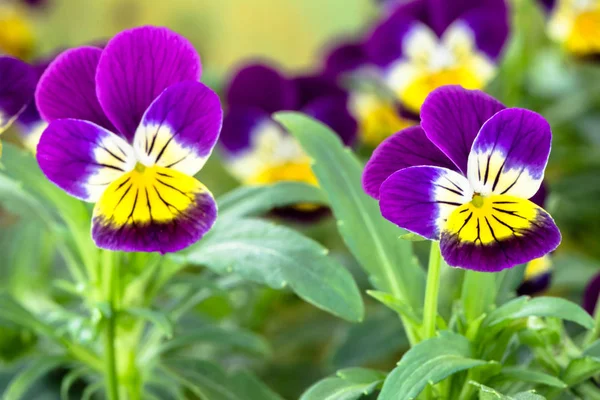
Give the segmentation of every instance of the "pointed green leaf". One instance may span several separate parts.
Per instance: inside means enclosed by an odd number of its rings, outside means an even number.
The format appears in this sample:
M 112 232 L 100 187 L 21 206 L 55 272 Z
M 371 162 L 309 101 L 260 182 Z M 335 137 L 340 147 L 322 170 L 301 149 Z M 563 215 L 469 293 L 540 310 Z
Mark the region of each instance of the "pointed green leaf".
M 491 363 L 483 360 L 474 359 L 470 343 L 465 337 L 451 332 L 443 331 L 439 336 L 421 342 L 412 348 L 403 356 L 398 365 L 388 376 L 384 383 L 379 400 L 408 400 L 415 399 L 429 383 L 435 384 L 455 373 Z
M 131 315 L 148 321 L 152 323 L 162 331 L 167 338 L 171 338 L 173 335 L 173 329 L 174 331 L 173 323 L 165 313 L 147 308 L 128 308 L 122 311 Z
M 534 370 L 524 367 L 506 367 L 501 370 L 500 374 L 499 374 L 493 378 L 503 381 L 506 380 L 520 382 L 526 382 L 560 388 L 565 388 L 567 387 L 566 383 L 556 377 L 543 372 Z
M 35 360 L 32 364 L 22 371 L 11 381 L 3 395 L 3 400 L 14 400 L 25 399 L 25 395 L 34 382 L 51 371 L 68 362 L 68 359 L 64 357 L 58 357 L 50 356 Z
M 367 294 L 380 302 L 399 314 L 412 322 L 413 324 L 418 325 L 422 323 L 422 317 L 418 315 L 407 305 L 403 304 L 401 300 L 391 294 L 380 291 L 372 290 L 367 290 Z
M 272 185 L 258 186 L 243 186 L 230 192 L 218 199 L 219 211 L 219 218 L 223 219 L 259 216 L 277 207 L 283 207 L 303 203 L 307 203 L 327 205 L 327 198 L 321 189 L 315 186 L 298 182 L 281 182 Z
M 569 387 L 576 385 L 600 373 L 600 362 L 594 358 L 590 357 L 582 357 L 571 361 L 564 372 L 561 378 Z
M 424 273 L 413 256 L 411 243 L 398 238 L 407 232 L 397 227 L 382 217 L 377 202 L 364 192 L 361 185 L 361 178 L 363 167 L 357 158 L 350 150 L 345 148 L 337 135 L 326 126 L 302 114 L 289 112 L 276 113 L 274 118 L 293 134 L 313 161 L 313 169 L 321 187 L 328 197 L 329 203 L 338 222 L 338 228 L 349 249 L 363 267 L 370 275 L 377 289 L 391 293 L 416 309 L 420 308 L 424 294 Z
M 351 274 L 338 262 L 327 255 L 328 251 L 316 242 L 291 229 L 256 219 L 242 219 L 217 223 L 209 235 L 185 253 L 188 262 L 197 265 L 204 265 L 221 274 L 234 273 L 252 281 L 264 284 L 276 289 L 281 289 L 288 286 L 304 300 L 335 315 L 353 322 L 362 320 L 364 309 L 361 295 Z

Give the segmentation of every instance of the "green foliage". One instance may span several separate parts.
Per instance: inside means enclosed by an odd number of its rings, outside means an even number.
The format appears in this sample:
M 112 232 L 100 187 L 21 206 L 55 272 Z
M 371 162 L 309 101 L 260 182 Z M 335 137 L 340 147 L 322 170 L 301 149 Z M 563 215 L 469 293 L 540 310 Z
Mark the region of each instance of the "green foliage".
M 193 264 L 206 266 L 221 274 L 235 273 L 248 280 L 264 284 L 277 289 L 288 287 L 305 300 L 318 307 L 351 321 L 362 320 L 364 311 L 361 297 L 355 282 L 343 266 L 327 255 L 327 250 L 317 243 L 301 235 L 293 230 L 255 219 L 220 222 L 203 241 L 186 252 L 186 261 Z
M 375 389 L 379 387 L 385 378 L 385 373 L 378 371 L 362 368 L 349 368 L 338 371 L 335 377 L 329 377 L 317 383 L 310 388 L 301 396 L 300 400 L 356 400 L 365 395 L 371 394 Z

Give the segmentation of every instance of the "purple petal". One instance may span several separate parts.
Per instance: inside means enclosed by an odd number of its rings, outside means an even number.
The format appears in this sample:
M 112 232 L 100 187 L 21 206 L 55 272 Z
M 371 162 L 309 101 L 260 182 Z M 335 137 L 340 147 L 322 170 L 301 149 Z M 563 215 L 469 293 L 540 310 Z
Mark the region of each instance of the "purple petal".
M 337 77 L 345 73 L 354 71 L 367 64 L 368 62 L 368 58 L 364 47 L 362 43 L 348 42 L 337 45 L 336 47 L 329 51 L 325 58 L 324 74 L 333 77 Z
M 98 200 L 104 191 L 109 185 L 135 166 L 135 157 L 132 148 L 122 138 L 103 128 L 90 122 L 79 120 L 63 119 L 51 122 L 41 137 L 37 149 L 37 160 L 41 169 L 48 179 L 71 195 L 86 201 L 94 202 Z
M 344 144 L 348 146 L 353 144 L 356 138 L 357 130 L 357 121 L 351 115 L 348 106 L 347 96 L 329 96 L 317 99 L 307 105 L 302 111 L 307 114 L 329 126 L 341 139 Z
M 158 167 L 149 167 L 144 172 L 132 171 L 117 180 L 107 189 L 95 207 L 92 228 L 92 236 L 98 247 L 112 250 L 167 253 L 179 251 L 200 240 L 210 229 L 216 220 L 217 208 L 214 198 L 207 188 L 194 178 L 174 170 Z
M 3 56 L 0 59 L 0 132 L 9 125 L 18 114 L 22 112 L 29 103 L 32 102 L 37 78 L 35 71 L 31 66 L 15 58 Z
M 148 166 L 157 165 L 179 171 L 191 176 L 195 175 L 202 167 L 210 155 L 219 135 L 222 126 L 223 114 L 218 96 L 210 89 L 201 83 L 188 81 L 172 85 L 167 89 L 153 102 L 145 113 L 134 139 L 134 146 L 143 164 Z
M 485 195 L 494 194 L 515 196 L 526 199 L 533 197 L 539 189 L 544 176 L 544 171 L 549 157 L 551 144 L 551 130 L 549 125 L 541 115 L 525 109 L 510 108 L 498 112 L 483 125 L 473 144 L 468 163 L 468 177 L 475 192 Z
M 582 303 L 583 307 L 590 315 L 594 315 L 600 292 L 600 274 L 596 274 L 590 281 L 586 287 L 584 291 L 583 299 Z
M 59 119 L 69 118 L 90 121 L 111 131 L 116 130 L 104 113 L 96 96 L 95 75 L 102 50 L 94 47 L 80 47 L 63 52 L 52 62 L 41 76 L 36 92 L 36 101 L 37 107 L 43 119 L 49 122 Z
M 340 87 L 333 78 L 322 75 L 314 75 L 310 76 L 303 76 L 295 78 L 292 81 L 296 87 L 297 99 L 296 108 L 302 108 L 317 99 L 328 96 L 346 96 L 347 92 Z
M 199 81 L 201 73 L 200 59 L 191 43 L 180 35 L 166 28 L 146 26 L 121 32 L 108 42 L 99 61 L 96 77 L 96 83 L 98 99 L 108 117 L 124 137 L 131 141 L 144 113 L 150 105 L 165 89 L 174 84 L 185 81 Z
M 485 272 L 497 272 L 542 257 L 556 249 L 561 240 L 560 232 L 548 213 L 528 200 L 506 195 L 496 195 L 482 198 L 480 205 L 470 202 L 458 208 L 450 215 L 441 235 L 440 243 L 442 255 L 450 266 Z
M 403 169 L 394 173 L 381 185 L 380 194 L 380 206 L 383 217 L 403 228 L 432 240 L 437 240 L 448 216 L 458 207 L 472 199 L 472 192 L 465 177 L 454 171 L 443 168 L 426 166 L 417 166 Z
M 509 34 L 509 17 L 507 7 L 501 8 L 481 8 L 467 12 L 460 17 L 460 21 L 464 23 L 472 30 L 477 48 L 485 54 L 492 60 L 497 60 L 507 41 Z
M 379 198 L 380 188 L 383 182 L 396 171 L 413 166 L 435 166 L 449 169 L 456 170 L 456 166 L 428 139 L 420 126 L 415 126 L 403 130 L 389 137 L 378 146 L 367 163 L 362 177 L 363 187 L 367 194 L 377 199 Z
M 529 200 L 533 202 L 535 204 L 543 208 L 544 208 L 547 196 L 548 196 L 548 190 L 547 186 L 543 181 L 539 189 L 534 196 L 532 196 Z
M 446 0 L 428 0 L 428 8 L 430 15 L 430 26 L 439 36 L 445 31 L 447 27 L 464 14 L 477 9 L 479 10 L 492 12 L 496 14 L 498 19 L 506 18 L 506 13 L 507 5 L 505 0 L 454 0 L 450 2 Z
M 517 289 L 517 293 L 519 296 L 526 295 L 533 295 L 538 294 L 546 290 L 550 286 L 552 275 L 552 263 L 550 255 L 546 255 L 546 256 L 532 260 L 527 264 L 525 272 L 525 280 Z
M 257 108 L 262 110 L 270 114 L 277 111 L 295 109 L 297 102 L 297 96 L 295 84 L 283 76 L 275 69 L 266 65 L 260 64 L 253 64 L 245 67 L 238 71 L 232 79 L 226 92 L 226 96 L 227 102 L 230 107 L 237 107 L 241 106 Z
M 421 109 L 421 125 L 429 139 L 454 162 L 461 171 L 466 174 L 469 154 L 474 140 L 484 123 L 499 111 L 506 107 L 484 92 L 473 90 L 467 90 L 459 86 L 445 86 L 432 91 L 425 101 Z
M 539 0 L 539 1 L 548 11 L 552 10 L 555 6 L 557 2 L 557 0 Z
M 223 126 L 220 137 L 220 144 L 222 149 L 228 157 L 247 151 L 251 146 L 251 139 L 253 134 L 259 129 L 260 125 L 267 121 L 271 120 L 268 114 L 258 109 L 243 107 L 237 107 L 229 110 L 226 114 L 223 121 Z

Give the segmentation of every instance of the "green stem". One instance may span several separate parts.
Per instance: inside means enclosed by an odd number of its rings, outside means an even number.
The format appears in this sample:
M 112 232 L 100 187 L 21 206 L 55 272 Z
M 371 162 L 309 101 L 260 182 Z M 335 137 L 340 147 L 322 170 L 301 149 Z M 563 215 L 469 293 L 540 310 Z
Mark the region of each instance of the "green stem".
M 423 319 L 423 340 L 434 337 L 436 332 L 436 325 L 438 300 L 438 296 L 440 284 L 441 260 L 440 248 L 438 242 L 432 241 L 431 245 L 425 295 Z
M 105 316 L 104 336 L 105 364 L 106 393 L 109 400 L 119 400 L 118 381 L 115 352 L 115 337 L 116 325 L 115 321 L 116 315 L 115 304 L 114 304 L 116 288 L 114 283 L 117 273 L 116 269 L 118 265 L 113 265 L 112 253 L 109 251 L 102 252 L 102 270 L 104 274 L 103 285 L 104 298 L 108 303 L 110 307 L 110 314 Z

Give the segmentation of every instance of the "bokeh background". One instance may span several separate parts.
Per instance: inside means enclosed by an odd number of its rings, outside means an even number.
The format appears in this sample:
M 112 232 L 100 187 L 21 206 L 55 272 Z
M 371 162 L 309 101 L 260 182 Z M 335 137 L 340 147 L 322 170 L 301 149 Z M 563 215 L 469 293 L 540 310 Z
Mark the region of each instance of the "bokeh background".
M 148 24 L 166 26 L 186 36 L 198 48 L 204 67 L 203 82 L 220 92 L 235 68 L 250 60 L 269 60 L 293 75 L 317 68 L 325 51 L 341 39 L 358 37 L 365 32 L 383 11 L 375 0 L 46 0 L 41 7 L 20 9 L 32 33 L 32 49 L 26 56 L 30 61 L 51 56 L 62 49 L 90 43 L 101 43 L 123 29 Z M 593 59 L 577 59 L 563 52 L 546 38 L 544 13 L 535 0 L 514 0 L 513 5 L 513 32 L 499 76 L 487 89 L 509 106 L 528 107 L 543 114 L 553 126 L 554 144 L 547 179 L 550 193 L 547 207 L 563 232 L 564 243 L 553 257 L 552 283 L 548 293 L 580 301 L 582 291 L 589 279 L 600 270 L 600 80 L 600 61 Z M 407 343 L 398 320 L 391 312 L 367 300 L 367 316 L 364 323 L 352 325 L 333 318 L 302 302 L 290 294 L 257 287 L 254 291 L 212 298 L 196 310 L 209 318 L 235 320 L 267 337 L 275 350 L 273 357 L 258 366 L 261 377 L 285 398 L 294 399 L 313 382 L 340 368 L 359 365 L 375 366 L 386 370 L 395 364 Z M 22 254 L 25 242 L 35 253 L 40 251 L 36 227 L 3 214 L 0 223 L 0 288 L 27 288 L 43 286 L 53 271 L 43 269 Z M 313 224 L 295 227 L 324 243 L 354 272 L 361 287 L 368 288 L 368 282 L 344 248 L 331 218 Z M 198 177 L 218 196 L 237 186 L 237 182 L 224 170 L 218 157 L 213 157 Z M 0 393 L 14 372 L 14 367 L 6 353 L 19 348 L 25 339 L 12 337 L 6 330 L 0 334 Z M 41 382 L 33 399 L 56 399 L 61 375 L 60 371 Z M 450 273 L 443 281 L 443 296 L 451 298 L 458 278 Z M 18 136 L 14 129 L 6 134 L 6 140 L 18 144 Z M 418 254 L 425 258 L 426 246 L 416 243 Z M 0 0 L 0 13 L 8 4 L 8 0 Z

